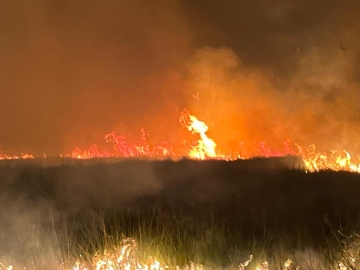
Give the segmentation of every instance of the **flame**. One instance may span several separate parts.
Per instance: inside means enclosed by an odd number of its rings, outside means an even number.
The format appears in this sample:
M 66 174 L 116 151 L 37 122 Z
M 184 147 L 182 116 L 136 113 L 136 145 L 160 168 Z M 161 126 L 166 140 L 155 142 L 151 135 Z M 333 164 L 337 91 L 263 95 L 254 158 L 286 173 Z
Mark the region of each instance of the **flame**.
M 186 109 L 179 117 L 180 122 L 191 132 L 199 137 L 196 145 L 191 148 L 188 154 L 190 158 L 199 159 L 203 160 L 207 158 L 214 158 L 218 157 L 218 156 L 215 150 L 216 146 L 217 146 L 215 142 L 206 135 L 206 133 L 209 129 L 207 125 L 203 122 L 198 120 L 195 116 L 191 115 Z
M 33 155 L 24 153 L 20 153 L 22 154 L 18 156 L 16 155 L 10 156 L 12 155 L 0 155 L 0 160 L 6 160 L 27 159 L 33 159 L 34 157 Z
M 179 120 L 180 124 L 186 128 L 193 136 L 194 140 L 185 140 L 183 144 L 183 149 L 171 147 L 167 142 L 162 142 L 156 145 L 151 145 L 146 138 L 149 136 L 144 129 L 140 129 L 140 143 L 136 144 L 130 144 L 126 141 L 126 137 L 118 134 L 113 131 L 105 135 L 104 139 L 106 143 L 107 147 L 101 147 L 95 144 L 86 149 L 76 148 L 69 154 L 64 156 L 76 159 L 109 158 L 135 158 L 158 159 L 179 159 L 184 157 L 188 158 L 201 160 L 210 159 L 221 159 L 225 160 L 244 159 L 241 155 L 239 149 L 234 149 L 233 153 L 222 153 L 218 151 L 216 142 L 207 135 L 209 128 L 205 122 L 201 121 L 195 116 L 184 110 L 180 115 Z M 341 153 L 331 150 L 327 153 L 323 153 L 316 150 L 316 145 L 314 144 L 306 147 L 299 144 L 293 143 L 289 140 L 285 140 L 282 151 L 272 149 L 265 141 L 258 142 L 256 152 L 251 156 L 270 157 L 278 157 L 292 155 L 302 158 L 305 165 L 306 171 L 313 172 L 324 170 L 347 171 L 360 173 L 360 155 L 355 158 L 351 156 L 350 152 L 345 150 Z M 32 159 L 35 157 L 30 154 L 22 154 L 20 155 L 0 155 L 0 160 L 19 159 Z
M 323 170 L 346 171 L 355 172 L 360 173 L 360 157 L 352 158 L 349 152 L 343 149 L 343 155 L 333 150 L 328 152 L 329 154 L 318 152 L 314 144 L 308 147 L 304 147 L 300 145 L 297 145 L 298 150 L 297 155 L 301 157 L 303 160 L 307 169 L 312 172 L 317 171 Z
M 96 254 L 92 259 L 91 268 L 88 268 L 85 263 L 78 260 L 75 264 L 70 270 L 87 270 L 91 269 L 100 270 L 113 270 L 117 269 L 130 270 L 162 270 L 170 268 L 152 257 L 149 257 L 146 263 L 142 263 L 138 261 L 137 254 L 137 243 L 133 238 L 128 238 L 123 240 L 118 252 L 115 248 L 115 252 L 109 252 L 105 251 L 103 255 Z M 190 269 L 197 270 L 202 270 L 202 267 L 193 267 Z M 175 269 L 179 269 L 178 267 Z
M 68 270 L 88 270 L 92 269 L 99 270 L 113 270 L 117 269 L 128 270 L 165 270 L 169 269 L 182 270 L 179 266 L 174 267 L 161 262 L 150 256 L 145 264 L 140 262 L 137 255 L 137 241 L 131 238 L 128 238 L 123 240 L 119 250 L 115 249 L 115 252 L 109 252 L 105 251 L 103 255 L 96 254 L 92 259 L 90 263 L 90 268 L 87 267 L 86 264 L 81 262 L 80 260 L 76 261 L 75 265 Z M 282 269 L 286 270 L 299 269 L 300 266 L 294 267 L 292 260 L 289 259 L 285 261 Z M 203 265 L 195 265 L 192 261 L 183 269 L 190 270 L 203 270 Z M 253 260 L 253 256 L 250 255 L 249 259 L 243 263 L 239 263 L 238 270 L 245 270 Z M 269 263 L 265 261 L 255 268 L 258 270 L 269 270 Z
M 12 267 L 14 266 L 10 265 L 6 267 L 5 266 L 4 264 L 0 263 L 0 270 L 11 270 L 14 268 Z
M 146 139 L 148 135 L 143 128 L 140 130 L 142 143 L 130 145 L 126 142 L 126 138 L 113 131 L 110 133 L 106 134 L 104 138 L 106 142 L 112 145 L 111 149 L 99 150 L 98 145 L 93 145 L 84 151 L 79 148 L 75 148 L 72 152 L 70 157 L 78 159 L 121 157 L 129 158 L 132 157 L 139 158 L 139 157 L 152 159 L 159 158 L 180 158 L 184 155 L 178 154 L 187 151 L 179 148 L 177 152 L 165 142 L 163 142 L 155 146 L 150 146 Z M 209 158 L 224 158 L 224 156 L 216 153 L 216 143 L 206 135 L 208 127 L 203 121 L 199 121 L 195 116 L 191 115 L 188 111 L 184 110 L 181 114 L 179 118 L 180 123 L 190 131 L 197 139 L 195 144 L 189 142 L 185 142 L 185 145 L 191 145 L 186 148 L 190 148 L 185 156 L 189 158 L 203 160 Z
M 129 158 L 133 157 L 160 158 L 171 157 L 175 155 L 173 150 L 165 141 L 155 146 L 150 146 L 146 139 L 147 134 L 144 129 L 140 129 L 142 144 L 135 144 L 131 145 L 126 142 L 126 137 L 119 135 L 113 131 L 105 135 L 104 139 L 108 144 L 112 145 L 111 149 L 99 150 L 98 145 L 92 145 L 89 149 L 83 150 L 79 148 L 75 148 L 71 153 L 71 157 L 75 159 L 105 158 L 109 158 L 114 157 L 118 158 L 120 157 Z

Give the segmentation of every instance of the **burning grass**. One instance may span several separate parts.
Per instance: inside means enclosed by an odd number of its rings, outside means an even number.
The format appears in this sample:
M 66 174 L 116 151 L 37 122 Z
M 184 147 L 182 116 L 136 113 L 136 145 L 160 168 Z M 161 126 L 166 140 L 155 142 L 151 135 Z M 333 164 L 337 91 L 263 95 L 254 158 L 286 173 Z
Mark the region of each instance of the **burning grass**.
M 338 232 L 332 231 L 329 235 L 323 234 L 316 238 L 312 237 L 304 230 L 295 235 L 282 234 L 282 232 L 273 230 L 261 236 L 244 237 L 240 231 L 229 230 L 225 224 L 221 226 L 214 221 L 211 216 L 193 217 L 167 213 L 159 209 L 152 208 L 140 214 L 105 212 L 99 213 L 91 212 L 81 220 L 55 222 L 51 214 L 46 222 L 18 235 L 14 246 L 22 250 L 22 252 L 8 252 L 7 260 L 12 262 L 11 266 L 0 265 L 1 269 L 33 269 L 78 270 L 151 269 L 155 270 L 166 269 L 249 269 L 259 270 L 276 269 L 290 270 L 299 269 L 359 269 L 358 264 L 360 257 L 358 236 L 354 232 L 351 237 Z M 33 216 L 23 218 L 29 218 L 28 222 L 33 222 Z
M 105 135 L 106 147 L 102 148 L 95 144 L 86 149 L 76 147 L 71 153 L 63 156 L 75 159 L 98 159 L 121 158 L 140 158 L 148 160 L 157 160 L 172 159 L 178 160 L 184 158 L 188 158 L 196 160 L 205 160 L 209 159 L 220 160 L 233 160 L 246 159 L 240 154 L 243 149 L 237 148 L 227 153 L 218 152 L 216 142 L 206 134 L 209 128 L 203 121 L 197 120 L 199 119 L 185 110 L 180 114 L 179 121 L 193 136 L 192 140 L 184 140 L 181 147 L 171 147 L 166 141 L 156 145 L 150 145 L 147 140 L 148 134 L 141 128 L 141 144 L 130 144 L 126 141 L 126 137 L 120 135 L 113 131 Z M 268 145 L 264 140 L 257 143 L 257 151 L 250 157 L 283 157 L 291 155 L 302 159 L 304 166 L 304 170 L 311 172 L 324 170 L 347 171 L 360 173 L 360 156 L 352 157 L 348 151 L 344 150 L 342 154 L 332 150 L 327 153 L 317 151 L 315 143 L 307 147 L 285 140 L 283 150 L 275 150 Z M 28 154 L 21 154 L 20 156 L 0 155 L 0 160 L 27 159 L 33 159 L 35 156 Z M 240 143 L 244 146 L 244 142 Z
M 57 160 L 58 166 L 41 164 L 51 160 L 11 160 L 1 166 L 0 210 L 3 217 L 0 221 L 0 257 L 5 269 L 10 265 L 15 269 L 98 269 L 140 269 L 178 268 L 279 269 L 330 269 L 358 269 L 360 247 L 358 242 L 360 203 L 357 194 L 360 187 L 360 176 L 354 173 L 325 171 L 316 174 L 288 168 L 295 168 L 296 159 L 274 158 L 233 161 L 229 162 L 213 160 L 203 161 L 186 160 L 176 161 L 142 161 L 130 160 L 105 163 L 101 160 Z

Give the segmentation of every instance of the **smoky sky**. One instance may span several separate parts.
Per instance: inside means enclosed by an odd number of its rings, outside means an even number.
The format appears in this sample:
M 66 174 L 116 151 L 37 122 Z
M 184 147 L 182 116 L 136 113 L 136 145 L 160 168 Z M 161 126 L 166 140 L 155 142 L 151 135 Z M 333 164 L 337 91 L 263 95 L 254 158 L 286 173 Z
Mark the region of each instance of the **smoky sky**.
M 358 18 L 360 10 L 360 3 L 356 1 L 323 1 L 319 0 L 315 1 L 308 0 L 298 1 L 263 1 L 259 0 L 251 1 L 234 0 L 224 1 L 195 1 L 187 0 L 189 18 L 195 22 L 190 25 L 198 34 L 195 42 L 196 46 L 209 46 L 220 47 L 225 46 L 234 50 L 242 60 L 251 65 L 263 67 L 267 66 L 275 70 L 291 73 L 296 67 L 295 53 L 309 48 L 313 46 L 317 47 L 326 46 L 329 42 L 338 45 L 338 50 L 357 50 L 356 34 L 360 26 Z
M 352 144 L 360 126 L 360 109 L 356 101 L 359 96 L 360 2 L 355 0 L 251 1 L 159 0 L 155 1 L 135 0 L 100 1 L 88 0 L 65 1 L 53 0 L 9 0 L 0 2 L 0 150 L 4 152 L 26 152 L 54 154 L 65 153 L 74 147 L 99 142 L 107 131 L 115 130 L 136 136 L 139 129 L 144 127 L 155 141 L 178 141 L 181 128 L 178 122 L 179 113 L 186 107 L 209 122 L 210 130 L 220 130 L 212 133 L 218 140 L 225 132 L 233 134 L 223 147 L 229 147 L 239 140 L 259 139 L 269 133 L 276 142 L 291 136 L 308 143 L 321 139 L 331 131 L 339 143 Z M 222 113 L 221 118 L 231 118 L 223 126 L 213 107 L 217 106 Z

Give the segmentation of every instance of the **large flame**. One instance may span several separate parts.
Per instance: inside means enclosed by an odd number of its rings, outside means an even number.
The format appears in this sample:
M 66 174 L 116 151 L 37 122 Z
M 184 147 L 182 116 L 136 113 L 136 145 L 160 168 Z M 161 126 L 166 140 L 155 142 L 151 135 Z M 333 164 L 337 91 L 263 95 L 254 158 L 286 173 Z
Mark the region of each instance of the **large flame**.
M 207 159 L 218 159 L 231 160 L 243 158 L 237 149 L 230 153 L 222 153 L 216 149 L 217 145 L 213 139 L 209 138 L 207 134 L 209 127 L 195 116 L 184 110 L 179 117 L 180 124 L 184 126 L 194 136 L 194 140 L 185 140 L 183 144 L 184 149 L 174 148 L 164 142 L 154 145 L 150 145 L 147 140 L 148 135 L 143 128 L 140 131 L 140 143 L 136 144 L 128 144 L 125 136 L 122 136 L 113 131 L 105 135 L 104 139 L 108 147 L 100 147 L 95 144 L 86 149 L 75 148 L 71 153 L 65 156 L 76 159 L 109 158 L 132 158 L 163 159 L 167 158 L 176 159 L 183 158 L 183 157 L 202 160 Z M 322 170 L 347 171 L 360 173 L 360 157 L 353 158 L 348 151 L 345 150 L 341 153 L 331 150 L 327 153 L 318 152 L 314 144 L 307 147 L 286 140 L 282 151 L 276 151 L 269 146 L 263 141 L 258 142 L 257 151 L 252 156 L 271 157 L 277 157 L 289 155 L 300 156 L 303 160 L 307 171 L 313 172 Z M 35 157 L 30 154 L 22 154 L 20 155 L 0 155 L 0 160 L 9 159 L 31 159 Z
M 300 156 L 303 159 L 306 169 L 311 172 L 323 170 L 348 171 L 360 173 L 360 157 L 352 158 L 349 152 L 345 150 L 341 153 L 331 150 L 327 153 L 318 152 L 314 144 L 307 147 L 294 143 L 289 140 L 286 140 L 282 151 L 277 151 L 268 146 L 265 141 L 258 142 L 257 149 L 253 156 L 270 157 L 278 157 L 290 155 Z M 179 158 L 184 155 L 180 155 L 185 151 L 176 151 L 164 143 L 151 147 L 146 143 L 145 132 L 142 128 L 141 132 L 142 144 L 138 145 L 127 145 L 125 137 L 117 135 L 115 132 L 110 133 L 105 136 L 106 141 L 112 143 L 114 152 L 104 150 L 100 151 L 96 145 L 91 146 L 88 150 L 81 150 L 78 148 L 73 151 L 71 155 L 74 158 L 115 157 L 135 157 L 158 158 Z M 230 160 L 244 158 L 236 150 L 232 153 L 223 153 L 216 151 L 216 142 L 207 136 L 208 126 L 186 110 L 180 114 L 179 120 L 182 125 L 195 136 L 194 142 L 185 141 L 184 145 L 187 147 L 185 157 L 202 160 L 207 159 L 221 159 Z
M 197 141 L 197 144 L 192 147 L 187 155 L 191 158 L 199 159 L 203 160 L 207 158 L 214 158 L 218 157 L 215 150 L 216 146 L 217 146 L 215 142 L 206 135 L 206 133 L 209 129 L 207 125 L 203 122 L 198 120 L 195 116 L 191 115 L 186 109 L 180 116 L 179 120 L 188 130 L 194 134 L 199 137 Z

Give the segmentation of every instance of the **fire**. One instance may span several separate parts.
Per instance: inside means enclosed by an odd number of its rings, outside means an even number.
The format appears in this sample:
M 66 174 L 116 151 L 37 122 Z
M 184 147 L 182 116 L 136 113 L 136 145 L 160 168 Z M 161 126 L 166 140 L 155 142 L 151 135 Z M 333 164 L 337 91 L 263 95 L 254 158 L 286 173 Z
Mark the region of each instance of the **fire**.
M 297 155 L 301 157 L 309 171 L 313 172 L 316 171 L 325 170 L 344 171 L 348 171 L 360 173 L 360 157 L 352 158 L 349 152 L 343 149 L 343 154 L 339 154 L 338 152 L 331 150 L 329 154 L 318 152 L 315 145 L 311 145 L 307 148 L 299 145 L 297 145 L 298 150 Z
M 147 134 L 144 129 L 141 129 L 141 139 L 142 143 L 138 144 L 128 144 L 125 137 L 113 132 L 106 134 L 104 138 L 106 142 L 112 146 L 110 149 L 100 150 L 97 145 L 92 145 L 88 150 L 82 150 L 79 148 L 74 149 L 71 154 L 71 158 L 78 159 L 103 158 L 119 157 L 130 158 L 160 158 L 171 157 L 175 155 L 173 150 L 165 141 L 155 146 L 150 146 L 146 139 Z
M 105 251 L 103 255 L 95 255 L 92 260 L 90 268 L 87 267 L 85 263 L 78 261 L 75 264 L 70 270 L 87 270 L 91 269 L 100 270 L 113 270 L 117 269 L 132 270 L 161 270 L 168 269 L 169 267 L 155 259 L 156 258 L 149 257 L 147 263 L 142 263 L 138 260 L 137 255 L 137 242 L 131 238 L 127 238 L 122 241 L 122 245 L 120 246 L 119 251 L 115 250 L 115 252 L 109 252 Z M 196 270 L 203 270 L 197 267 Z
M 207 135 L 209 128 L 205 122 L 201 121 L 195 116 L 185 110 L 180 114 L 179 121 L 194 137 L 193 141 L 184 141 L 182 149 L 172 147 L 166 142 L 162 142 L 156 145 L 151 145 L 146 138 L 149 136 L 144 129 L 140 129 L 140 143 L 136 144 L 130 144 L 126 141 L 126 137 L 118 134 L 114 131 L 105 135 L 104 139 L 106 143 L 106 147 L 101 147 L 95 144 L 86 149 L 76 148 L 66 157 L 77 159 L 108 158 L 134 158 L 157 159 L 179 159 L 184 157 L 188 158 L 201 160 L 210 159 L 221 159 L 226 160 L 243 159 L 238 148 L 231 153 L 222 153 L 218 151 L 216 142 Z M 316 146 L 314 144 L 307 147 L 293 143 L 289 140 L 285 140 L 283 151 L 274 150 L 264 141 L 258 142 L 256 152 L 252 156 L 269 157 L 279 157 L 288 155 L 292 155 L 301 157 L 305 165 L 307 171 L 312 172 L 323 170 L 347 171 L 360 173 L 360 156 L 352 157 L 349 152 L 345 150 L 341 153 L 334 151 L 330 151 L 327 153 L 322 153 L 316 150 Z M 0 155 L 0 160 L 11 159 L 32 159 L 35 157 L 30 154 L 22 154 L 20 155 Z
M 180 123 L 190 131 L 197 139 L 195 145 L 189 142 L 185 142 L 189 149 L 179 149 L 176 151 L 165 142 L 159 144 L 154 146 L 150 146 L 146 139 L 147 134 L 144 129 L 140 129 L 142 143 L 138 144 L 128 144 L 125 137 L 113 132 L 106 134 L 104 138 L 106 142 L 112 146 L 110 149 L 100 150 L 97 145 L 93 145 L 86 150 L 82 150 L 79 148 L 74 149 L 71 154 L 71 158 L 80 159 L 121 157 L 128 158 L 148 158 L 152 159 L 175 158 L 180 158 L 184 156 L 179 153 L 187 152 L 186 157 L 190 158 L 203 160 L 209 158 L 220 158 L 224 157 L 216 153 L 216 143 L 206 135 L 208 127 L 204 122 L 200 121 L 186 110 L 180 115 L 179 119 Z
M 92 269 L 97 270 L 113 270 L 117 269 L 128 270 L 161 270 L 172 269 L 179 270 L 183 269 L 190 270 L 203 270 L 204 268 L 202 264 L 197 265 L 191 262 L 185 268 L 181 268 L 178 266 L 170 266 L 157 260 L 153 257 L 149 257 L 146 263 L 140 262 L 138 258 L 137 250 L 138 248 L 136 240 L 128 238 L 123 240 L 119 248 L 114 250 L 116 252 L 109 252 L 105 251 L 103 255 L 96 254 L 88 264 L 85 263 L 78 260 L 73 267 L 67 270 L 88 270 Z M 295 269 L 293 262 L 289 259 L 283 264 L 283 270 L 301 269 L 297 266 Z M 245 262 L 238 265 L 238 270 L 245 270 L 253 260 L 253 256 L 250 254 L 250 258 Z M 257 270 L 269 270 L 269 263 L 265 261 L 256 267 Z M 13 268 L 5 268 L 10 270 Z
M 214 158 L 218 157 L 218 156 L 215 150 L 216 146 L 217 146 L 215 142 L 206 135 L 206 133 L 208 130 L 208 126 L 204 122 L 200 121 L 194 116 L 190 114 L 185 110 L 180 116 L 179 120 L 188 130 L 199 137 L 196 145 L 191 148 L 188 154 L 190 158 L 198 159 L 203 160 L 207 158 Z
M 12 270 L 13 268 L 13 266 L 12 265 L 5 267 L 1 262 L 0 264 L 0 270 Z
M 127 145 L 125 137 L 117 135 L 114 131 L 105 136 L 105 141 L 113 145 L 113 151 L 103 150 L 99 150 L 97 145 L 92 146 L 86 150 L 81 150 L 77 147 L 72 153 L 70 157 L 80 159 L 110 157 L 135 157 L 158 158 L 180 158 L 184 156 L 178 153 L 186 152 L 185 157 L 193 159 L 205 160 L 206 159 L 219 159 L 230 160 L 242 158 L 236 149 L 234 153 L 226 154 L 222 154 L 216 150 L 217 145 L 215 141 L 208 137 L 207 133 L 209 128 L 205 122 L 201 121 L 195 116 L 184 110 L 180 115 L 179 120 L 182 125 L 196 137 L 195 142 L 185 141 L 184 145 L 188 148 L 183 151 L 175 151 L 165 143 L 151 147 L 146 140 L 146 133 L 142 128 L 141 133 L 142 144 L 136 145 Z M 289 155 L 293 155 L 301 157 L 305 165 L 307 171 L 312 172 L 323 170 L 347 171 L 360 173 L 360 157 L 352 158 L 349 152 L 345 150 L 341 154 L 334 151 L 329 151 L 329 153 L 322 153 L 317 151 L 315 144 L 306 147 L 293 143 L 289 140 L 285 140 L 283 151 L 277 151 L 268 146 L 265 141 L 260 141 L 257 146 L 257 152 L 253 156 L 270 157 L 279 157 Z
M 18 156 L 16 155 L 13 156 L 9 155 L 0 155 L 0 160 L 5 160 L 20 159 L 33 159 L 34 157 L 34 156 L 30 154 L 22 153 L 22 154 Z

